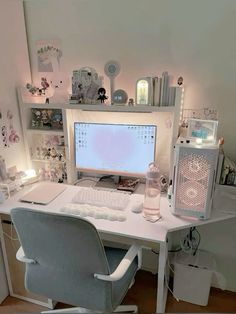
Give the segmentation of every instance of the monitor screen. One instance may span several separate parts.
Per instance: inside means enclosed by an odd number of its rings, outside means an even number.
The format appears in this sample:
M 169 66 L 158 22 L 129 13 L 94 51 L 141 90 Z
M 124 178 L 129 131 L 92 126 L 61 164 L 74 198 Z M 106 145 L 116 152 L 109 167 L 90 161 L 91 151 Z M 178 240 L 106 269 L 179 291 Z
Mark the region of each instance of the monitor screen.
M 149 163 L 154 161 L 155 155 L 156 131 L 156 125 L 113 124 L 89 123 L 79 122 L 75 122 L 74 127 L 75 155 L 75 164 L 78 169 L 82 171 L 91 171 L 97 173 L 105 173 L 132 176 L 144 176 L 147 170 Z

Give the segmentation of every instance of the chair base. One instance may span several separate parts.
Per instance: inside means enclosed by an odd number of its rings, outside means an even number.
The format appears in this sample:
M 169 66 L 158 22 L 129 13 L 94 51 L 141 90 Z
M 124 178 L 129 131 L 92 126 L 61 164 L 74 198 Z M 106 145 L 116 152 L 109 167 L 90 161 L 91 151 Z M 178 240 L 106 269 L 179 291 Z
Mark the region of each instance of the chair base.
M 115 310 L 114 313 L 137 313 L 138 311 L 138 307 L 135 305 L 122 305 L 118 306 Z
M 86 309 L 81 307 L 73 307 L 75 308 L 70 308 L 46 311 L 40 312 L 44 314 L 53 313 L 53 314 L 60 313 L 104 313 L 102 312 Z M 113 313 L 137 313 L 138 311 L 138 309 L 136 305 L 121 305 L 117 307 Z

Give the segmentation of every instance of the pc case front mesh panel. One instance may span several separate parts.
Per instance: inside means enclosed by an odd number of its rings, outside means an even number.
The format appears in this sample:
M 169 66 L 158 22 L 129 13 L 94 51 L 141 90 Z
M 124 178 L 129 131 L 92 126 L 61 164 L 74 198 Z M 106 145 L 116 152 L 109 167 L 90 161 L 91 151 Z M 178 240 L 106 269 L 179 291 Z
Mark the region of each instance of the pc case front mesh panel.
M 184 211 L 185 209 L 188 213 L 192 212 L 194 216 L 198 216 L 198 212 L 200 217 L 202 212 L 203 214 L 206 208 L 208 199 L 212 189 L 212 182 L 216 158 L 216 149 L 202 149 L 179 147 L 179 153 L 176 164 L 177 164 L 175 200 L 175 209 L 178 214 L 178 210 Z

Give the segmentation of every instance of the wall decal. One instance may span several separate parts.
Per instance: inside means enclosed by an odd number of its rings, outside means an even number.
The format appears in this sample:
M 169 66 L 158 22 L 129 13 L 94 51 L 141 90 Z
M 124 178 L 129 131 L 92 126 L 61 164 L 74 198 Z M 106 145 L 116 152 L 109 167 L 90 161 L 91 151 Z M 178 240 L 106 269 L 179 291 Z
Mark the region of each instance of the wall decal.
M 3 125 L 1 128 L 1 132 L 3 145 L 5 148 L 9 147 L 8 138 L 7 128 L 6 125 Z
M 4 148 L 8 148 L 12 144 L 18 143 L 20 140 L 20 138 L 14 126 L 13 120 L 14 116 L 11 110 L 9 110 L 5 111 L 1 110 L 0 119 L 0 124 L 1 138 L 2 144 Z

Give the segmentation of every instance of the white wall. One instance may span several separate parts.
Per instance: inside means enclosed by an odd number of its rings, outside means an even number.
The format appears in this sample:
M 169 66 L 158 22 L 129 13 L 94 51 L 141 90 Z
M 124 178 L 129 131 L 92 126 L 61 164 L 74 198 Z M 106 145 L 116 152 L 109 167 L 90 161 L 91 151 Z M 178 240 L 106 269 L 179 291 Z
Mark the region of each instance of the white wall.
M 184 78 L 186 86 L 185 106 L 190 107 L 208 106 L 215 105 L 220 111 L 220 123 L 219 134 L 224 135 L 226 140 L 225 149 L 236 160 L 236 147 L 234 143 L 235 134 L 234 121 L 236 114 L 235 100 L 236 96 L 235 81 L 236 65 L 234 61 L 236 53 L 235 28 L 236 0 L 180 0 L 176 1 L 168 0 L 101 0 L 97 1 L 87 0 L 43 0 L 37 1 L 25 0 L 30 52 L 33 69 L 36 69 L 35 46 L 35 41 L 42 39 L 60 39 L 64 56 L 62 64 L 63 70 L 69 78 L 73 69 L 85 66 L 94 66 L 102 75 L 104 65 L 109 59 L 114 59 L 120 62 L 122 71 L 116 82 L 116 87 L 127 89 L 130 96 L 134 96 L 134 88 L 136 79 L 142 76 L 161 74 L 166 69 L 176 77 L 181 74 Z M 38 78 L 34 70 L 34 79 Z M 107 80 L 105 82 L 108 88 Z
M 235 81 L 236 65 L 235 59 L 236 53 L 235 31 L 236 27 L 236 0 L 144 0 L 98 0 L 45 0 L 35 1 L 27 0 L 25 3 L 30 54 L 34 80 L 38 81 L 39 77 L 36 72 L 35 41 L 45 39 L 60 39 L 64 56 L 62 62 L 62 69 L 69 78 L 73 69 L 77 69 L 83 66 L 91 66 L 96 68 L 99 73 L 104 75 L 103 70 L 104 64 L 111 59 L 119 61 L 123 70 L 116 81 L 116 87 L 126 89 L 130 97 L 134 96 L 134 88 L 136 79 L 142 76 L 159 75 L 166 69 L 176 77 L 183 75 L 186 87 L 185 107 L 194 108 L 205 106 L 216 106 L 220 114 L 220 121 L 219 134 L 225 137 L 225 151 L 236 160 L 235 127 L 236 107 L 235 103 L 236 95 Z M 236 259 L 235 240 L 236 236 L 234 228 L 235 221 L 216 224 L 202 229 L 202 240 L 203 246 L 215 252 L 220 267 L 228 279 L 228 288 L 236 291 L 236 280 L 235 267 Z M 105 86 L 108 87 L 108 82 L 105 78 Z
M 3 117 L 0 121 L 1 127 L 7 123 L 6 114 L 8 109 L 11 110 L 14 115 L 13 122 L 16 130 L 20 137 L 20 142 L 12 145 L 8 148 L 5 148 L 2 142 L 2 138 L 0 141 L 0 153 L 5 159 L 8 168 L 14 165 L 16 165 L 19 171 L 26 167 L 25 158 L 25 154 L 23 146 L 23 138 L 22 136 L 16 94 L 16 87 L 24 85 L 26 82 L 31 80 L 30 74 L 29 61 L 27 46 L 25 27 L 22 1 L 18 0 L 0 0 L 0 36 L 1 40 L 0 75 L 0 107 Z

